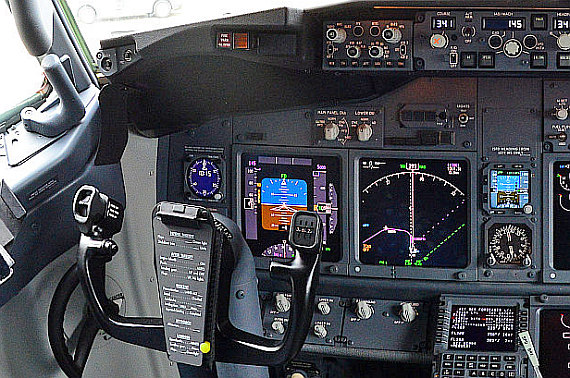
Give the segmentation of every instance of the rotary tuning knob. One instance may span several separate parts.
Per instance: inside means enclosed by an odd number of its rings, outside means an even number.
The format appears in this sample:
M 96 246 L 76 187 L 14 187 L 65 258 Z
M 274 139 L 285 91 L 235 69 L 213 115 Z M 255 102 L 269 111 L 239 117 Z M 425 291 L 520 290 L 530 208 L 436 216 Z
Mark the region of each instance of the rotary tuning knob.
M 527 257 L 526 255 L 522 261 L 522 265 L 525 267 L 530 267 L 532 263 L 532 261 L 529 255 L 527 255 Z
M 357 304 L 356 305 L 355 312 L 358 318 L 364 320 L 371 318 L 374 312 L 372 306 L 368 303 L 366 301 L 360 300 L 355 303 Z
M 275 296 L 275 306 L 278 312 L 283 313 L 288 312 L 290 308 L 291 304 L 289 299 L 282 293 L 280 293 Z
M 402 321 L 409 323 L 413 322 L 416 318 L 418 314 L 416 310 L 410 302 L 405 302 L 401 304 L 400 312 L 399 315 Z

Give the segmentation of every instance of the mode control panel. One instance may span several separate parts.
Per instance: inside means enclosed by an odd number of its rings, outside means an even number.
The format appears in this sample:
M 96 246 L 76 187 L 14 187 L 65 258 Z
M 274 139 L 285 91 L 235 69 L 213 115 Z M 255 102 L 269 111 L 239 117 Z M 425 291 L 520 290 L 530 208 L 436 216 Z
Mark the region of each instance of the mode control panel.
M 570 12 L 563 12 L 467 11 L 434 11 L 418 14 L 414 26 L 415 69 L 436 70 L 487 70 L 510 71 L 536 71 L 570 69 Z
M 399 70 L 408 71 L 412 70 L 412 21 L 386 20 L 369 20 L 367 21 L 331 21 L 324 24 L 323 32 L 324 38 L 323 49 L 323 69 L 358 70 Z

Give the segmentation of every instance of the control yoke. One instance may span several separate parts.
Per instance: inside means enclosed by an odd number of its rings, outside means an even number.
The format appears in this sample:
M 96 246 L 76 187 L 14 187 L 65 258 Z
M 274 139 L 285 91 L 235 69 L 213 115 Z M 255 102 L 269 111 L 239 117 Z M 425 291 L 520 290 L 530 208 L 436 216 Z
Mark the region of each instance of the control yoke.
M 161 202 L 155 209 L 154 216 L 161 216 L 192 233 L 192 228 L 202 228 L 211 225 L 215 236 L 219 237 L 220 243 L 212 242 L 211 253 L 221 259 L 221 267 L 217 282 L 210 281 L 208 295 L 214 295 L 213 306 L 210 310 L 216 312 L 206 314 L 206 321 L 211 321 L 215 331 L 212 339 L 211 352 L 203 349 L 202 353 L 211 353 L 215 361 L 262 366 L 280 365 L 290 361 L 301 349 L 311 325 L 315 292 L 318 279 L 322 241 L 322 221 L 315 213 L 302 211 L 296 213 L 292 218 L 288 240 L 296 253 L 292 261 L 272 262 L 270 269 L 271 277 L 288 282 L 291 286 L 292 300 L 289 323 L 282 340 L 268 339 L 235 327 L 230 320 L 230 306 L 234 300 L 233 285 L 236 277 L 250 275 L 255 279 L 253 257 L 236 223 L 221 214 L 214 214 L 202 207 Z M 105 296 L 104 271 L 106 265 L 118 251 L 118 247 L 110 238 L 120 230 L 124 210 L 122 206 L 90 186 L 83 186 L 77 191 L 73 206 L 75 219 L 79 223 L 82 234 L 79 245 L 77 265 L 81 284 L 95 318 L 103 330 L 113 337 L 128 343 L 171 353 L 165 341 L 165 328 L 162 318 L 125 317 L 118 314 L 117 306 Z M 248 311 L 258 312 L 260 308 L 252 308 Z M 233 274 L 225 274 L 231 269 Z M 205 367 L 211 366 L 204 362 Z

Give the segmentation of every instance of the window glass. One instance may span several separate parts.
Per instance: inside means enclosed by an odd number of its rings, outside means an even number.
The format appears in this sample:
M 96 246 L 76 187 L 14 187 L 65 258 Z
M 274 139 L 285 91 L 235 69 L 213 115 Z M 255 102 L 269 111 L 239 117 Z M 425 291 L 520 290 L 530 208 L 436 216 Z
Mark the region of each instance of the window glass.
M 2 59 L 0 59 L 0 70 L 2 77 L 0 84 L 0 113 L 7 111 L 30 97 L 41 88 L 43 80 L 43 72 L 37 59 L 28 53 L 21 41 L 11 14 L 8 7 L 4 1 L 0 1 L 0 34 L 2 37 L 0 41 L 0 51 L 2 51 Z
M 286 6 L 292 8 L 305 9 L 337 3 L 347 2 L 342 0 L 246 0 L 242 1 L 228 0 L 208 1 L 186 0 L 67 0 L 68 4 L 91 51 L 96 52 L 100 49 L 99 40 L 117 37 L 122 35 L 209 20 Z

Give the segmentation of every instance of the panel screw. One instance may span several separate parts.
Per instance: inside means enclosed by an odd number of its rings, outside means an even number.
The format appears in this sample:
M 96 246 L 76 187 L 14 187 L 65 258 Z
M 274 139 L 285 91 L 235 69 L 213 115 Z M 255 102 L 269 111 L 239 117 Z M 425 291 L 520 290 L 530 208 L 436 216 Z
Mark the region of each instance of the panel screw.
M 239 299 L 243 299 L 245 296 L 245 292 L 242 290 L 238 290 L 236 293 L 236 298 Z
M 542 294 L 541 296 L 540 294 L 539 300 L 540 302 L 545 303 L 549 300 L 549 299 L 548 295 L 544 294 Z

